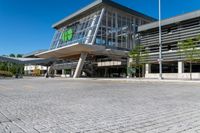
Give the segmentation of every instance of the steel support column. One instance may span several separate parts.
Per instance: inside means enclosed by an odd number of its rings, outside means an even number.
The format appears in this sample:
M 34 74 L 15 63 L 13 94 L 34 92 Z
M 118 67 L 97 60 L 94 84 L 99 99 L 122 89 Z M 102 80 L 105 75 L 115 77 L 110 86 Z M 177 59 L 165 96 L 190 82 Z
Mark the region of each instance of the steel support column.
M 75 72 L 73 76 L 73 78 L 77 78 L 81 76 L 81 72 L 83 68 L 83 66 L 87 56 L 87 53 L 81 53 L 77 66 Z

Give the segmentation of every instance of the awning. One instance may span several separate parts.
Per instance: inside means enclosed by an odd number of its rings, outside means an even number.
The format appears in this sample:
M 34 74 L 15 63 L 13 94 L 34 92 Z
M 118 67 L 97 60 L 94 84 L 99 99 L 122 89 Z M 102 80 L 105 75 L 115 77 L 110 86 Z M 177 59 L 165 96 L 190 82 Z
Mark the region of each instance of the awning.
M 78 55 L 83 52 L 91 53 L 92 52 L 105 50 L 105 47 L 104 46 L 92 45 L 82 44 L 77 43 L 70 45 L 61 47 L 56 49 L 54 49 L 47 51 L 37 54 L 35 55 L 41 58 L 62 58 L 71 56 L 76 55 Z
M 10 57 L 0 56 L 0 62 L 9 62 L 19 64 L 34 64 L 32 65 L 36 64 L 40 65 L 38 64 L 45 65 L 55 61 L 55 59 L 51 58 L 46 59 L 42 58 L 18 58 Z
M 95 45 L 82 44 L 76 43 L 71 45 L 65 46 L 55 49 L 47 51 L 37 54 L 35 55 L 41 58 L 55 58 L 59 59 L 60 58 L 64 58 L 72 56 L 82 54 L 80 53 L 84 52 L 95 55 L 101 55 L 114 56 L 118 56 L 127 57 L 128 55 L 128 51 L 112 49 L 106 49 L 106 47 L 105 46 Z

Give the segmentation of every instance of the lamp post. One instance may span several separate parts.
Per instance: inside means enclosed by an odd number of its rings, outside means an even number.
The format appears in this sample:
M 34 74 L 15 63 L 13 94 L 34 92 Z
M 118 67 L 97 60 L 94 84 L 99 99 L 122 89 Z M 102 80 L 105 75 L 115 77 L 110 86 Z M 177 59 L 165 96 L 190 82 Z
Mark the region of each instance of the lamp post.
M 162 80 L 163 79 L 162 74 L 162 37 L 160 36 L 162 36 L 161 21 L 161 0 L 159 0 L 159 79 Z

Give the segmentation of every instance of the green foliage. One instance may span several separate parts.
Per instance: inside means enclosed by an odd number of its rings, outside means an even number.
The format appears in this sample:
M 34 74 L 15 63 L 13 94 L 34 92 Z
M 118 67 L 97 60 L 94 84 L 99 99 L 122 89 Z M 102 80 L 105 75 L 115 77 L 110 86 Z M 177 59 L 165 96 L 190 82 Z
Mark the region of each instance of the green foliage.
M 7 67 L 7 63 L 3 62 L 0 62 L 0 70 L 7 71 L 8 70 Z
M 185 58 L 185 61 L 187 61 L 191 62 L 196 61 L 200 59 L 200 50 L 198 49 L 197 42 L 199 38 L 195 37 L 197 38 L 193 39 L 191 38 L 184 41 L 178 43 L 178 48 L 179 48 L 178 52 L 181 57 Z
M 7 71 L 0 71 L 0 76 L 5 77 L 12 77 L 13 75 L 11 72 Z
M 147 62 L 148 64 L 149 51 L 145 49 L 145 47 L 139 44 L 137 45 L 136 45 L 134 49 L 131 51 L 130 50 L 129 57 L 133 58 L 132 59 L 132 61 L 131 66 L 135 68 L 134 72 L 135 70 L 135 73 L 137 68 L 139 71 L 139 78 L 140 76 L 140 70 L 143 66 L 144 69 L 144 66 Z M 132 69 L 128 68 L 127 71 L 127 73 L 132 71 L 129 71 Z
M 17 54 L 16 58 L 17 57 L 18 58 L 22 58 L 23 55 L 21 54 Z
M 24 65 L 18 64 L 7 62 L 0 62 L 0 71 L 8 71 L 12 73 L 12 74 L 23 73 L 24 67 Z M 15 54 L 10 54 L 9 57 L 19 57 L 18 58 L 22 57 L 22 54 L 18 54 L 15 56 Z
M 149 52 L 146 50 L 144 46 L 140 45 L 136 45 L 134 49 L 131 51 L 130 51 L 129 55 L 132 59 L 132 65 L 138 66 L 148 63 Z
M 184 61 L 186 61 L 190 63 L 190 79 L 192 79 L 192 63 L 194 62 L 198 62 L 200 59 L 200 49 L 198 48 L 198 44 L 200 40 L 200 36 L 198 36 L 194 38 L 190 38 L 181 42 L 180 42 L 176 45 L 178 45 L 178 53 Z
M 15 57 L 15 53 L 14 55 L 13 53 L 8 56 L 10 57 Z
M 8 71 L 14 74 L 21 73 L 23 73 L 23 70 L 24 66 L 19 64 L 4 62 L 0 62 L 0 71 Z

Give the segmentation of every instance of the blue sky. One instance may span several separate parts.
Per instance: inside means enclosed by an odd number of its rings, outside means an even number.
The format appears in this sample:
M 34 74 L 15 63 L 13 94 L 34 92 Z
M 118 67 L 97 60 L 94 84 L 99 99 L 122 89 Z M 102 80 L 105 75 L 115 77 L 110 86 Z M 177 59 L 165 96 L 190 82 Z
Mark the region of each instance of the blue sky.
M 53 35 L 54 31 L 51 27 L 54 23 L 65 17 L 70 14 L 94 1 L 92 0 L 0 0 L 0 55 L 13 53 L 17 54 L 18 53 L 26 53 L 30 52 L 34 50 L 43 49 L 48 49 L 50 45 Z M 162 17 L 163 19 L 189 12 L 200 9 L 200 0 L 162 0 Z M 158 12 L 157 14 L 158 6 L 158 0 L 113 0 L 121 4 L 129 7 L 135 10 L 156 18 L 158 18 Z

